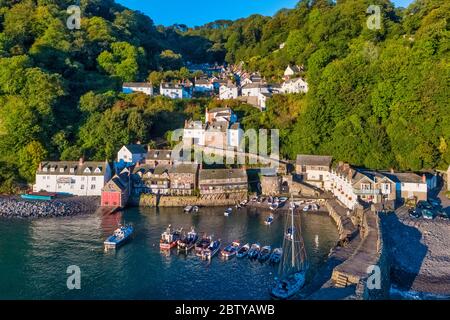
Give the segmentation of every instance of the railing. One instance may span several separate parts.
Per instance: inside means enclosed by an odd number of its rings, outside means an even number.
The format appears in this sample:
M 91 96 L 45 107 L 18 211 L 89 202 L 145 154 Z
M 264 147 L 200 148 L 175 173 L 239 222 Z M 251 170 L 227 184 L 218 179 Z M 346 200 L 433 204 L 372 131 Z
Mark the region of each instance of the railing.
M 381 194 L 381 190 L 379 189 L 372 189 L 368 190 L 362 189 L 354 189 L 354 193 L 358 195 L 376 195 Z

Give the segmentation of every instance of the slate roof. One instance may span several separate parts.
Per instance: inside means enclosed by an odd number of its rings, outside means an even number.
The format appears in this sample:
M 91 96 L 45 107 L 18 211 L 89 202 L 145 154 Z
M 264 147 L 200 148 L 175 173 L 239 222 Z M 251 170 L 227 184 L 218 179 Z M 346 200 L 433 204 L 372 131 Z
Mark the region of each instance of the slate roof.
M 169 169 L 169 173 L 171 174 L 182 173 L 196 174 L 198 170 L 198 164 L 194 164 L 182 163 L 181 164 L 177 164 L 173 166 Z
M 297 155 L 296 163 L 297 165 L 318 166 L 330 166 L 332 161 L 332 157 L 330 156 L 316 155 Z
M 125 146 L 132 154 L 143 154 L 147 152 L 144 146 L 139 144 L 129 144 Z
M 412 172 L 397 172 L 393 173 L 389 172 L 383 172 L 383 174 L 390 178 L 393 181 L 397 183 L 423 183 L 422 178 L 422 176 Z
M 147 155 L 146 159 L 151 160 L 170 160 L 171 158 L 172 150 L 160 150 L 152 149 L 147 152 Z
M 200 181 L 204 180 L 208 180 L 212 179 L 217 180 L 225 180 L 239 178 L 247 180 L 247 175 L 246 170 L 242 169 L 201 169 L 199 175 L 199 179 Z
M 152 88 L 154 86 L 150 83 L 146 82 L 125 82 L 124 84 L 123 82 L 123 87 L 127 87 L 131 88 L 142 87 Z
M 92 176 L 103 176 L 106 171 L 106 167 L 110 165 L 105 162 L 101 162 L 87 161 L 80 165 L 79 161 L 45 161 L 41 162 L 40 166 L 37 171 L 37 174 L 54 175 L 69 175 Z M 86 168 L 90 170 L 90 172 L 85 172 Z M 51 171 L 51 168 L 54 168 L 54 171 Z M 47 167 L 47 171 L 43 170 Z M 73 172 L 69 171 L 73 168 Z M 98 168 L 98 172 L 94 172 L 97 170 Z

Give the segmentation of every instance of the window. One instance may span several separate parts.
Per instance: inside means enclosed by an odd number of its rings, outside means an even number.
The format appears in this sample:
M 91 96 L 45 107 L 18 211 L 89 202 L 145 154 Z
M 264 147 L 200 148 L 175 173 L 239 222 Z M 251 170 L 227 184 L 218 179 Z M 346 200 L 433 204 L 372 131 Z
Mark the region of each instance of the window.
M 96 189 L 96 185 L 94 184 L 91 185 L 91 190 L 92 190 Z
M 80 189 L 83 190 L 84 190 L 84 185 L 81 185 Z
M 81 181 L 85 181 L 85 177 L 81 177 Z
M 91 179 L 92 181 L 96 181 L 96 177 L 92 177 Z

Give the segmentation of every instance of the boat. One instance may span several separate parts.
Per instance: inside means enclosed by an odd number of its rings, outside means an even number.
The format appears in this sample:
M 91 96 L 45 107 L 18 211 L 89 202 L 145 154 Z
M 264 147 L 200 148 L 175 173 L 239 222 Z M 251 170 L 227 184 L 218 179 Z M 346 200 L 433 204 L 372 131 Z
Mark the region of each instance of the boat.
M 310 205 L 305 205 L 307 206 L 304 206 L 302 210 L 305 212 L 309 211 L 310 209 Z
M 248 202 L 248 200 L 244 200 L 242 201 L 241 201 L 240 205 L 242 206 L 246 206 Z
M 270 256 L 269 261 L 272 264 L 276 264 L 280 262 L 281 260 L 283 251 L 282 248 L 275 248 Z
M 55 193 L 43 192 L 28 192 L 30 193 L 22 194 L 21 197 L 22 199 L 29 200 L 40 200 L 47 201 L 52 200 L 57 197 L 57 194 Z
M 270 205 L 270 209 L 272 210 L 276 210 L 279 206 L 279 203 L 278 202 L 274 202 Z
M 269 258 L 271 254 L 271 246 L 264 246 L 259 253 L 258 257 L 258 261 L 263 262 L 264 262 L 269 259 Z
M 279 200 L 281 202 L 285 202 L 289 199 L 286 197 L 280 197 Z
M 237 258 L 242 258 L 248 255 L 248 253 L 250 249 L 250 246 L 248 242 L 247 244 L 246 244 L 240 248 L 239 249 L 236 254 Z
M 273 215 L 271 215 L 265 219 L 264 223 L 267 225 L 271 225 L 274 219 Z
M 256 259 L 258 257 L 261 247 L 259 243 L 255 243 L 254 245 L 253 243 L 249 250 L 248 255 L 249 259 Z
M 229 245 L 224 248 L 221 252 L 221 256 L 224 258 L 229 258 L 235 255 L 238 250 L 240 246 L 240 243 L 236 241 Z
M 216 255 L 220 248 L 221 243 L 220 239 L 218 240 L 212 241 L 209 246 L 205 249 L 203 250 L 202 255 L 202 259 L 209 260 L 210 260 Z
M 286 219 L 285 236 L 283 239 L 282 256 L 279 264 L 278 275 L 269 291 L 272 298 L 283 300 L 291 298 L 297 294 L 303 287 L 305 283 L 307 267 L 307 258 L 304 243 L 301 235 L 300 216 L 299 216 L 294 219 L 294 208 L 292 204 L 289 211 L 290 218 Z
M 198 239 L 198 234 L 196 233 L 194 228 L 192 226 L 191 230 L 184 238 L 177 241 L 177 248 L 178 252 L 182 252 L 187 253 L 194 247 Z
M 196 255 L 201 257 L 203 254 L 203 250 L 205 250 L 210 244 L 212 240 L 212 237 L 205 234 L 197 241 L 197 242 L 195 245 L 195 253 Z
M 178 245 L 177 244 L 178 240 L 181 238 L 182 228 L 174 231 L 173 232 L 170 224 L 167 229 L 162 233 L 160 241 L 160 249 L 165 250 L 169 250 L 173 248 Z
M 311 210 L 314 211 L 318 211 L 319 210 L 319 206 L 318 205 L 314 203 L 314 204 L 311 205 Z
M 236 203 L 236 207 L 235 205 L 236 209 L 241 209 L 241 205 L 238 203 L 237 205 Z
M 188 213 L 192 211 L 193 207 L 189 205 L 184 208 L 184 212 Z
M 225 216 L 229 216 L 232 212 L 232 208 L 229 208 L 225 210 L 224 214 Z
M 197 213 L 199 211 L 199 207 L 197 206 L 193 206 L 192 208 L 192 212 Z
M 110 249 L 114 249 L 125 243 L 131 236 L 134 230 L 133 226 L 129 225 L 125 225 L 127 226 L 121 226 L 115 230 L 113 234 L 104 241 L 105 250 Z

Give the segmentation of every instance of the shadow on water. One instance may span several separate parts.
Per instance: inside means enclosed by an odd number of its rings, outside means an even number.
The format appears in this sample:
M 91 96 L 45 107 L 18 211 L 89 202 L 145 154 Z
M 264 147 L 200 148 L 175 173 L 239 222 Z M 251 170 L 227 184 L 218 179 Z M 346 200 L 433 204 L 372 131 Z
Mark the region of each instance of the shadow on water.
M 391 282 L 404 290 L 410 290 L 418 274 L 428 251 L 428 247 L 421 242 L 423 235 L 417 228 L 409 226 L 399 220 L 397 214 L 389 214 L 382 217 L 381 221 L 383 230 L 383 238 L 384 242 L 388 247 L 391 264 Z

